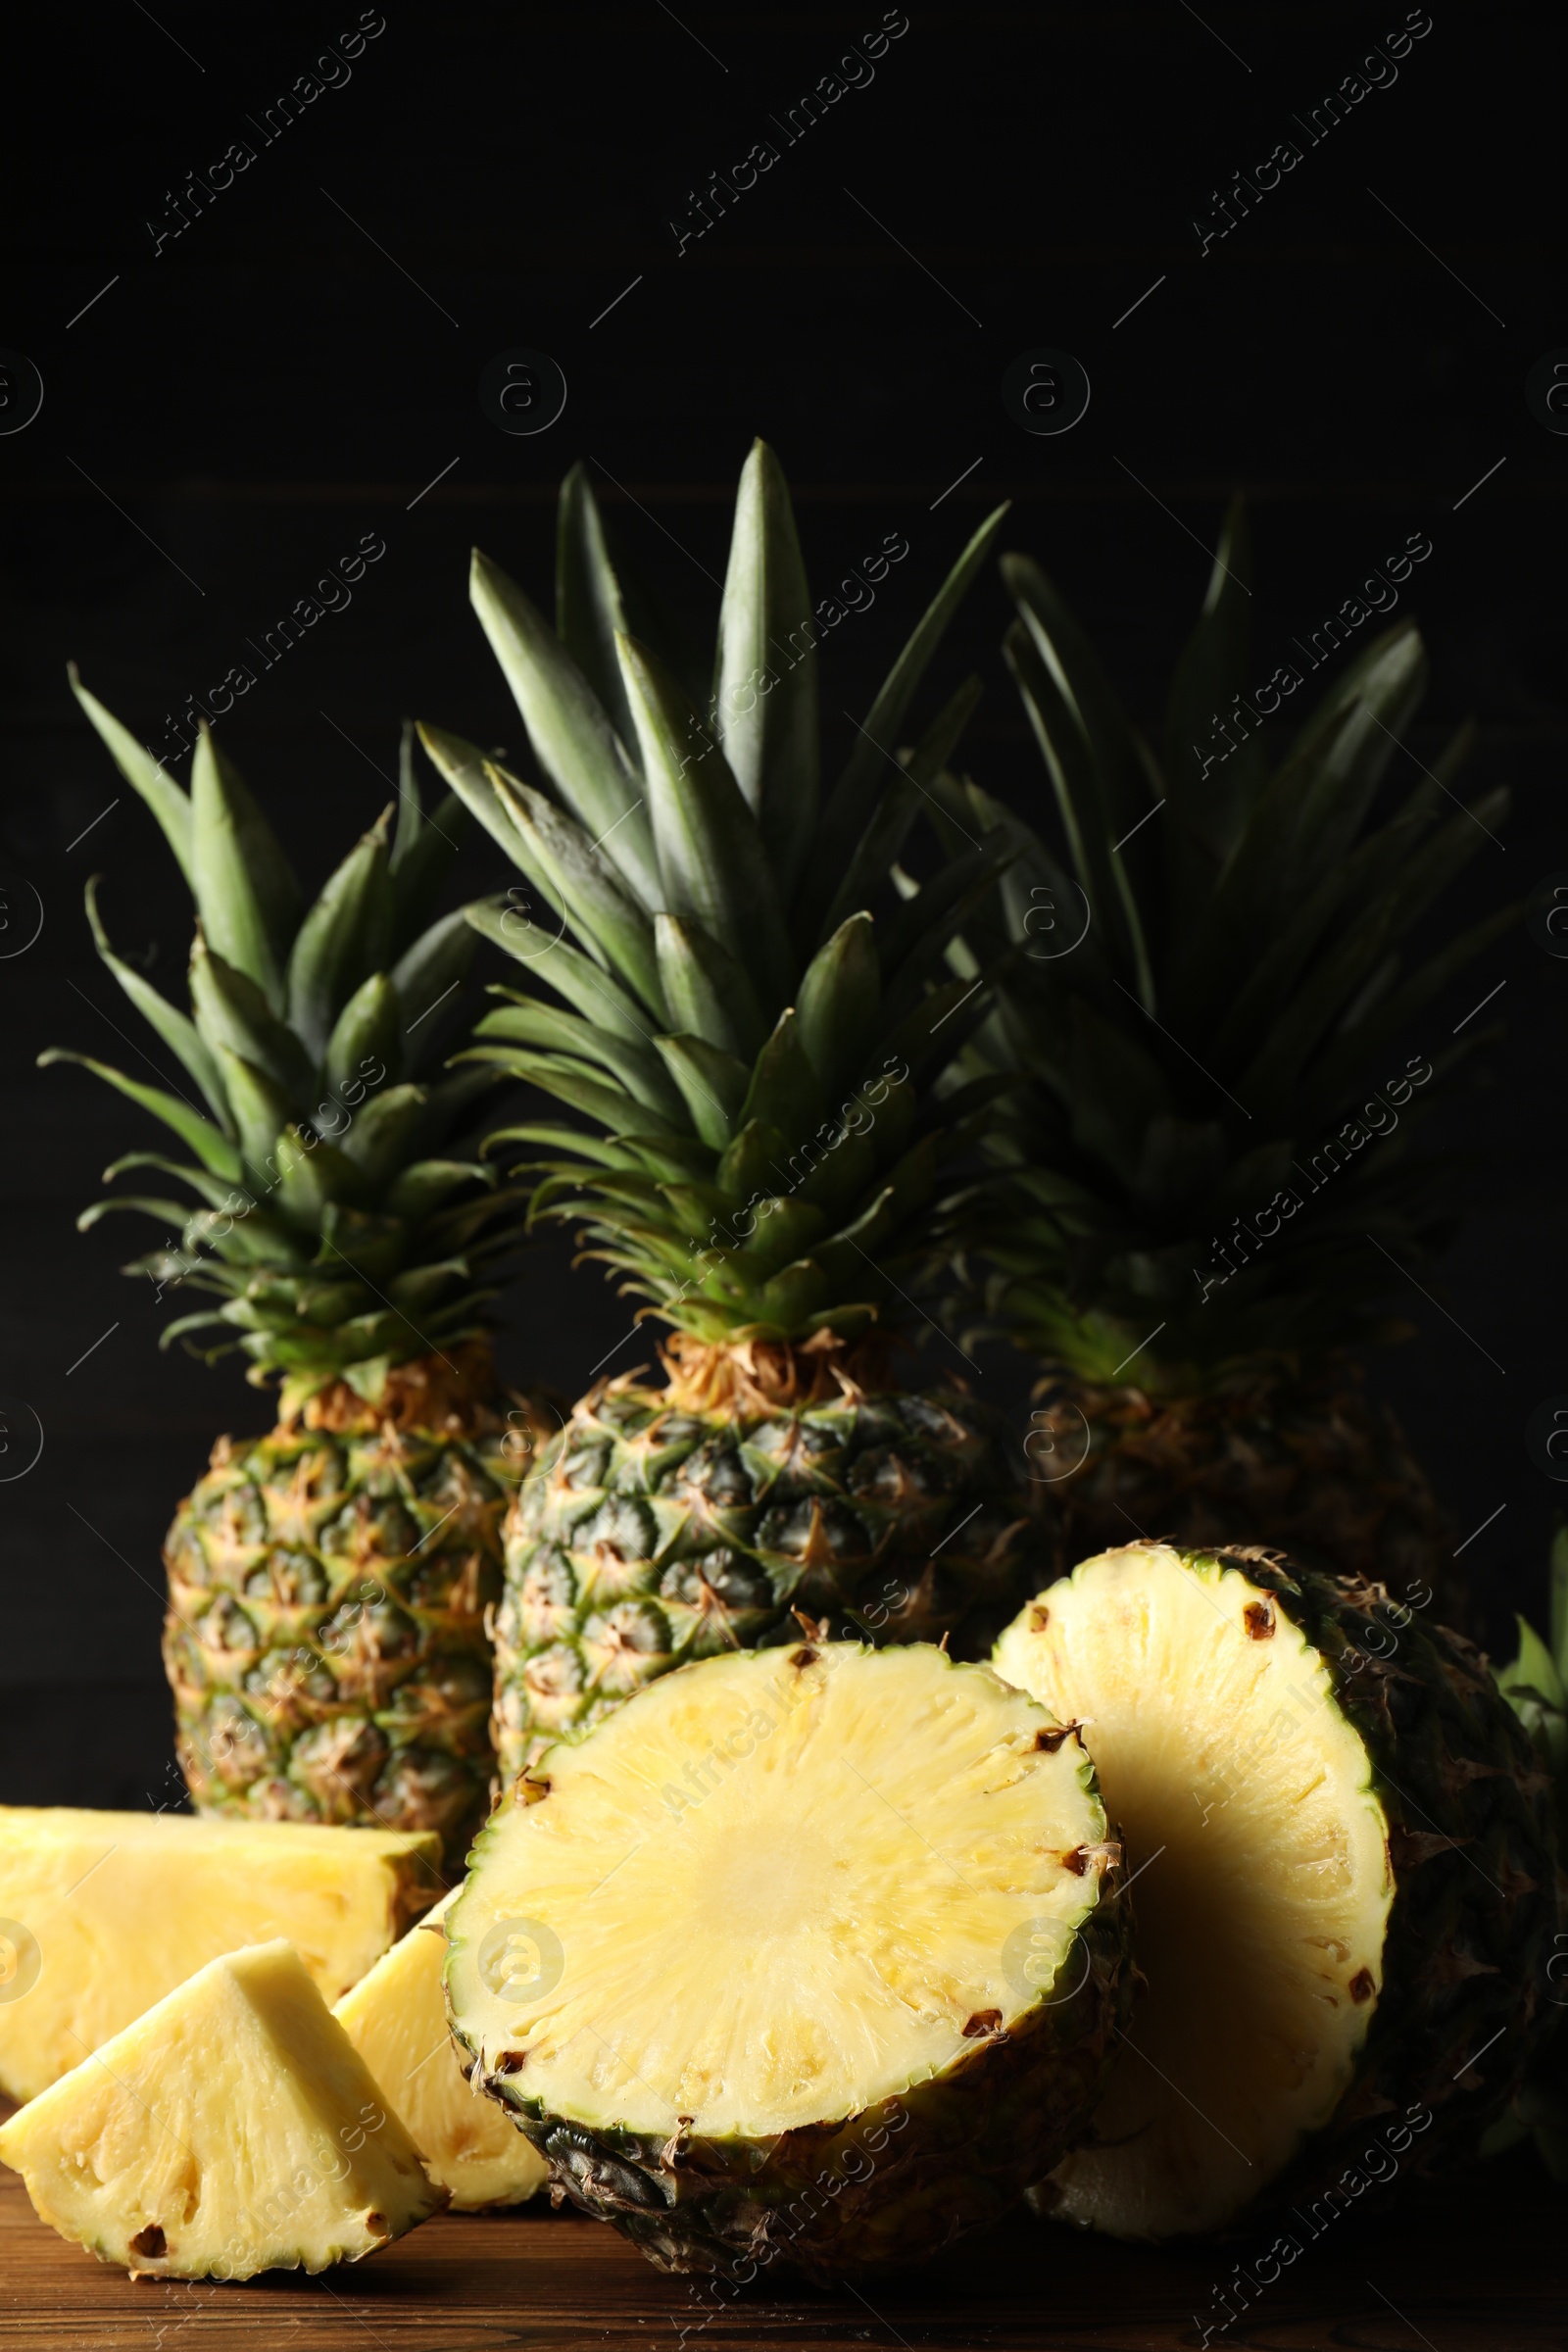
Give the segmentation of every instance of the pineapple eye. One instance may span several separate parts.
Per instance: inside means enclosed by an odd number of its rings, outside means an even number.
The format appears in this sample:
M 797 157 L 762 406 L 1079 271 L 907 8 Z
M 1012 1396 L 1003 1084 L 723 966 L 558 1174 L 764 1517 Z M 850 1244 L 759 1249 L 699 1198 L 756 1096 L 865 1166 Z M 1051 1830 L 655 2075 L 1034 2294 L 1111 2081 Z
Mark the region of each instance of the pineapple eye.
M 576 1490 L 598 1489 L 603 1487 L 611 1455 L 611 1446 L 608 1441 L 594 1445 L 575 1445 L 562 1457 L 558 1474 L 566 1486 Z
M 260 1647 L 254 1624 L 235 1600 L 225 1599 L 216 1603 L 198 1623 L 198 1636 L 204 1650 L 226 1654 L 248 1654 Z
M 674 1485 L 675 1495 L 703 1516 L 746 1507 L 753 1499 L 752 1481 L 737 1448 L 717 1442 L 700 1447 L 695 1454 L 688 1456 Z
M 665 1570 L 659 1587 L 661 1596 L 699 1610 L 716 1600 L 732 1611 L 766 1609 L 772 1597 L 772 1589 L 765 1575 L 731 1547 L 721 1546 L 689 1559 L 678 1560 Z

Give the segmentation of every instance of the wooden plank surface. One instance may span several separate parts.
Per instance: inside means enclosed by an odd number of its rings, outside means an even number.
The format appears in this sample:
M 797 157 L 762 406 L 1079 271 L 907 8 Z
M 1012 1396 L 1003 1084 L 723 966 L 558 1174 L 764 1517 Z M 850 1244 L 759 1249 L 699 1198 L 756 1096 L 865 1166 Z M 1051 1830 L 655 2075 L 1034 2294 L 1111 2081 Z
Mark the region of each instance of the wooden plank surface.
M 776 2345 L 783 2352 L 896 2345 L 946 2352 L 1032 2352 L 1054 2345 L 1080 2352 L 1156 2352 L 1204 2342 L 1200 2321 L 1217 2322 L 1214 2298 L 1239 2261 L 1250 2268 L 1270 2240 L 1260 2228 L 1228 2246 L 1167 2252 L 1118 2246 L 1023 2216 L 917 2273 L 872 2283 L 862 2296 L 776 2286 L 718 2302 L 701 2281 L 662 2277 L 608 2226 L 532 2209 L 510 2216 L 440 2217 L 365 2264 L 313 2278 L 283 2273 L 238 2287 L 129 2279 L 64 2242 L 35 2219 L 17 2176 L 0 2171 L 0 2340 L 42 2352 L 204 2352 L 267 2346 L 273 2352 L 576 2352 L 577 2346 L 736 2352 Z M 1568 2246 L 1562 2198 L 1525 2151 L 1401 2205 L 1380 2191 L 1331 2225 L 1213 2344 L 1295 2352 L 1348 2346 L 1379 2352 L 1563 2352 L 1568 2342 Z

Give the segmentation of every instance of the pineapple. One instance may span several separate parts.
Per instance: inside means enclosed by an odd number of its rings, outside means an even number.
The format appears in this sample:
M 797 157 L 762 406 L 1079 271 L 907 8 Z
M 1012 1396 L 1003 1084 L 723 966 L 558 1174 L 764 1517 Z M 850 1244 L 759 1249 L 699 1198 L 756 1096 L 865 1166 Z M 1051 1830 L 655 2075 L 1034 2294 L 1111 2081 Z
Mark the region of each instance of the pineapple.
M 696 1662 L 653 1684 L 582 1740 L 557 1745 L 485 1828 L 448 1921 L 447 1993 L 455 2030 L 484 2089 L 513 2115 L 549 2162 L 553 2191 L 618 2227 L 662 2269 L 717 2271 L 743 2283 L 780 2261 L 820 2281 L 925 2257 L 1007 2209 L 1084 2125 L 1130 1983 L 1119 1857 L 1081 1740 L 984 1667 L 955 1663 L 935 1647 L 805 1642 Z
M 442 1987 L 446 1936 L 441 1922 L 454 1897 L 450 1893 L 335 2005 L 334 2014 L 419 2150 L 431 2178 L 450 2192 L 454 2211 L 514 2205 L 529 2198 L 547 2178 L 548 2166 L 517 2128 L 470 2087 L 450 2035 Z
M 1518 1618 L 1519 1647 L 1515 1658 L 1495 1676 L 1499 1688 L 1519 1718 L 1554 1787 L 1560 1838 L 1568 1855 L 1568 1528 L 1558 1528 L 1550 1553 L 1550 1644 L 1522 1618 Z M 1508 2110 L 1488 2132 L 1485 2154 L 1497 2154 L 1529 2138 L 1556 2182 L 1568 2185 L 1568 2034 L 1563 2029 L 1568 2010 L 1568 1936 L 1563 1936 L 1545 1963 L 1544 1987 L 1549 2021 L 1547 2039 L 1526 2079 L 1517 2087 Z
M 1371 645 L 1318 703 L 1274 768 L 1254 731 L 1227 752 L 1193 740 L 1250 685 L 1246 529 L 1238 507 L 1227 519 L 1202 614 L 1176 670 L 1160 760 L 1135 734 L 1057 592 L 1028 558 L 1003 561 L 1018 613 L 1004 648 L 1049 772 L 1068 857 L 1066 872 L 1034 833 L 974 786 L 935 786 L 954 823 L 947 842 L 1000 825 L 1016 853 L 990 906 L 953 955 L 967 975 L 1014 949 L 969 1068 L 1019 1078 L 997 1152 L 1015 1172 L 1010 1208 L 997 1208 L 989 1241 L 994 1316 L 1049 1373 L 1028 1449 L 1054 1509 L 1058 1573 L 1089 1553 L 1145 1535 L 1200 1546 L 1266 1536 L 1310 1566 L 1383 1581 L 1415 1606 L 1433 1597 L 1460 1623 L 1452 1529 L 1388 1409 L 1366 1397 L 1344 1350 L 1366 1336 L 1398 1336 L 1374 1307 L 1444 1232 L 1446 1172 L 1408 1149 L 1411 1128 L 1480 1029 L 1425 1056 L 1396 1045 L 1453 973 L 1513 919 L 1508 910 L 1450 935 L 1430 960 L 1405 969 L 1399 944 L 1479 848 L 1507 805 L 1501 790 L 1460 808 L 1449 790 L 1465 745 L 1460 737 L 1380 821 L 1371 809 L 1423 690 L 1426 661 L 1414 624 L 1403 621 Z
M 0 2090 L 18 2101 L 35 2097 L 212 1958 L 244 1944 L 286 1936 L 328 2003 L 345 1993 L 441 1892 L 439 1841 L 431 1833 L 350 1832 L 314 1825 L 245 1823 L 106 1811 L 4 1807 L 0 1809 L 0 1947 L 13 1953 L 7 1982 L 0 1985 Z
M 376 2250 L 444 2206 L 447 2196 L 426 2178 L 416 2151 L 286 1938 L 218 1956 L 0 2129 L 0 2160 L 22 2173 L 37 2214 L 61 2235 L 138 2277 L 243 2279 L 265 2270 L 302 2267 L 313 2273 Z
M 483 1317 L 496 1262 L 516 1240 L 521 1201 L 450 1143 L 486 1074 L 419 1080 L 476 940 L 462 910 L 429 922 L 465 812 L 453 799 L 425 818 L 407 736 L 396 835 L 387 810 L 345 858 L 308 910 L 261 809 L 204 732 L 186 794 L 78 684 L 81 706 L 167 835 L 197 905 L 188 1017 L 113 952 L 89 884 L 87 910 L 102 960 L 184 1070 L 206 1108 L 76 1054 L 40 1057 L 80 1061 L 177 1135 L 186 1159 L 134 1150 L 106 1172 L 152 1169 L 185 1183 L 200 1205 L 144 1194 L 99 1201 L 78 1223 L 131 1207 L 173 1229 L 166 1243 L 124 1270 L 217 1301 L 170 1322 L 163 1339 L 203 1331 L 208 1358 L 239 1348 L 257 1387 L 281 1376 L 280 1420 L 270 1436 L 219 1439 L 209 1471 L 177 1509 L 166 1548 L 170 1599 L 165 1645 L 186 1780 L 200 1810 L 250 1817 L 438 1830 L 456 1863 L 484 1811 L 491 1766 L 486 1611 L 500 1594 L 500 1523 L 538 1426 L 534 1411 L 498 1391 Z
M 528 982 L 479 1024 L 470 1056 L 529 1082 L 578 1114 L 504 1129 L 489 1141 L 541 1147 L 533 1213 L 583 1223 L 589 1247 L 670 1330 L 661 1387 L 618 1367 L 585 1396 L 508 1519 L 506 1596 L 497 1615 L 497 1749 L 509 1780 L 549 1741 L 585 1727 L 673 1665 L 727 1647 L 793 1641 L 799 1611 L 842 1634 L 953 1640 L 956 1654 L 980 1655 L 1031 1583 L 1034 1532 L 1021 1466 L 998 1418 L 956 1377 L 904 1375 L 894 1348 L 923 1322 L 910 1295 L 945 1227 L 945 1170 L 983 1119 L 995 1080 L 940 1097 L 936 1084 L 984 1009 L 974 982 L 939 984 L 943 947 L 994 876 L 1001 841 L 978 843 L 911 905 L 875 912 L 891 862 L 975 701 L 975 682 L 962 685 L 910 751 L 894 758 L 899 728 L 949 618 L 980 565 L 1001 519 L 992 515 L 960 555 L 875 701 L 834 790 L 820 793 L 813 612 L 778 461 L 758 442 L 743 470 L 719 622 L 713 705 L 700 717 L 655 654 L 630 638 L 592 492 L 579 468 L 562 492 L 557 632 L 482 555 L 474 560 L 473 599 L 554 795 L 501 769 L 455 736 L 421 730 L 434 761 L 521 867 L 532 899 L 469 918 L 514 956 Z
M 1083 1732 L 1137 1877 L 1138 1966 L 1148 1984 L 1087 2142 L 1055 2169 L 1036 2200 L 1067 2222 L 1137 2239 L 1223 2229 L 1255 2199 L 1311 2198 L 1360 2157 L 1370 2135 L 1394 2120 L 1401 2170 L 1470 2155 L 1522 2078 L 1547 2024 L 1545 1963 L 1567 1923 L 1549 1785 L 1475 1650 L 1440 1626 L 1427 1630 L 1381 1587 L 1293 1568 L 1255 1547 L 1206 1554 L 1134 1544 L 1086 1561 L 1028 1604 L 996 1648 L 997 1671 Z

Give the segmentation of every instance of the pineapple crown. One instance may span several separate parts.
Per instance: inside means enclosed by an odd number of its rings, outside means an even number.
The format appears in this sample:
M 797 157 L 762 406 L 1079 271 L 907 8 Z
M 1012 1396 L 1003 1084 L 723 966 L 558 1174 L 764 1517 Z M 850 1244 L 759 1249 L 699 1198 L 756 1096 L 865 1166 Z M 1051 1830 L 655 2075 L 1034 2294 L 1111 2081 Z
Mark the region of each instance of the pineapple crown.
M 1276 765 L 1244 718 L 1226 758 L 1195 741 L 1249 691 L 1250 563 L 1245 514 L 1232 502 L 1200 619 L 1176 666 L 1158 757 L 1126 721 L 1090 646 L 1041 567 L 1020 554 L 1002 562 L 1017 611 L 1004 649 L 1049 774 L 1065 858 L 975 786 L 935 788 L 965 830 L 1002 828 L 1014 853 L 984 911 L 950 957 L 961 975 L 1012 954 L 967 1068 L 1021 1077 L 993 1147 L 1012 1171 L 1007 1209 L 994 1220 L 992 1302 L 1005 1328 L 1047 1359 L 1087 1378 L 1109 1379 L 1136 1350 L 1139 1386 L 1201 1383 L 1242 1359 L 1331 1348 L 1380 1329 L 1372 1300 L 1443 1237 L 1450 1217 L 1451 1164 L 1407 1150 L 1429 1088 L 1478 1038 L 1409 1063 L 1392 1058 L 1414 1014 L 1513 918 L 1509 908 L 1455 934 L 1427 961 L 1407 964 L 1402 944 L 1507 808 L 1500 789 L 1464 808 L 1450 791 L 1471 732 L 1463 729 L 1386 817 L 1373 816 L 1379 789 L 1396 757 L 1419 767 L 1398 741 L 1424 691 L 1426 656 L 1412 621 L 1390 628 L 1322 695 Z
M 97 876 L 86 887 L 87 913 L 100 958 L 195 1085 L 203 1101 L 144 1083 L 85 1054 L 51 1049 L 39 1060 L 80 1062 L 173 1132 L 192 1158 L 132 1151 L 105 1171 L 106 1183 L 128 1170 L 150 1169 L 181 1180 L 199 1203 L 137 1194 L 102 1200 L 77 1218 L 82 1231 L 121 1208 L 152 1215 L 179 1237 L 122 1269 L 220 1298 L 220 1305 L 172 1320 L 161 1343 L 215 1328 L 225 1337 L 192 1349 L 209 1359 L 241 1348 L 253 1385 L 282 1375 L 284 1414 L 338 1378 L 374 1403 L 393 1365 L 479 1336 L 489 1290 L 478 1283 L 520 1233 L 524 1196 L 502 1189 L 485 1162 L 437 1155 L 489 1073 L 420 1080 L 446 1015 L 431 1019 L 463 982 L 477 941 L 463 909 L 429 920 L 467 815 L 450 795 L 430 817 L 422 811 L 410 729 L 405 731 L 396 831 L 390 806 L 344 858 L 310 908 L 261 808 L 204 728 L 194 754 L 188 794 L 71 673 L 75 696 L 125 777 L 156 815 L 191 891 L 198 919 L 190 957 L 188 1016 L 113 951 L 97 906 Z
M 809 596 L 788 493 L 776 457 L 758 441 L 741 474 L 708 709 L 700 715 L 665 662 L 627 631 L 627 602 L 585 471 L 574 467 L 560 495 L 556 629 L 484 556 L 474 556 L 471 599 L 516 701 L 548 791 L 521 780 L 452 735 L 421 729 L 430 758 L 521 869 L 534 901 L 468 918 L 519 962 L 529 981 L 480 1023 L 471 1055 L 530 1082 L 591 1124 L 530 1121 L 489 1139 L 542 1146 L 555 1156 L 532 1163 L 534 1215 L 584 1220 L 586 1252 L 620 1271 L 651 1311 L 702 1345 L 857 1337 L 899 1316 L 942 1227 L 941 1170 L 967 1138 L 998 1082 L 937 1091 L 983 1007 L 983 989 L 942 975 L 945 945 L 993 881 L 1004 843 L 971 841 L 931 885 L 882 918 L 871 906 L 979 696 L 977 680 L 962 684 L 910 750 L 897 750 L 900 728 L 951 616 L 980 568 L 1005 510 L 993 514 L 964 548 L 877 694 L 831 792 L 820 789 L 816 646 L 828 614 Z

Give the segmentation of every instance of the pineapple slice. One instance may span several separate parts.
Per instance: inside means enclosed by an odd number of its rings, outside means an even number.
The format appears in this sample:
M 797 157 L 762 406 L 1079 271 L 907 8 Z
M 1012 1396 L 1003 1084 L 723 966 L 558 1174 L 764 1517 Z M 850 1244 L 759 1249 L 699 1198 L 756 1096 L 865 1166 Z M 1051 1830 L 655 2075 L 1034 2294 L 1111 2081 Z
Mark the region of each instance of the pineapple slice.
M 0 1807 L 0 2089 L 18 2101 L 33 2098 L 214 1956 L 248 1944 L 286 1935 L 328 2003 L 340 1997 L 442 1890 L 435 1835 L 286 1824 L 257 1824 L 122 1812 Z
M 417 2152 L 287 1940 L 279 1939 L 215 1958 L 0 2129 L 0 2160 L 22 2173 L 37 2214 L 65 2237 L 138 2275 L 241 2279 L 268 2269 L 303 2267 L 312 2272 L 372 2252 L 444 2206 L 447 2193 L 427 2180 Z
M 410 1932 L 335 2005 L 334 2014 L 419 2149 L 432 2178 L 449 2189 L 455 2211 L 515 2204 L 529 2198 L 548 2177 L 548 2166 L 513 2122 L 470 2086 L 451 2038 L 442 1987 L 446 1943 L 441 1921 L 455 1896 L 449 1895 Z
M 555 1745 L 484 1829 L 448 1920 L 448 2007 L 478 2082 L 514 2115 L 551 2165 L 552 2187 L 621 2228 L 661 2268 L 720 2270 L 743 2282 L 776 2259 L 821 2278 L 922 2256 L 1006 2209 L 1071 2140 L 1093 2103 L 1127 1978 L 1118 1859 L 1086 1752 L 1071 1733 L 983 1666 L 957 1664 L 938 1649 L 810 1642 L 693 1663 L 654 1682 L 578 1741 Z
M 1061 2219 L 1129 2238 L 1158 2238 L 1225 2227 L 1258 2196 L 1305 2201 L 1366 2161 L 1378 2177 L 1465 2151 L 1505 2099 L 1538 2032 L 1552 1931 L 1562 1927 L 1549 1794 L 1476 1652 L 1442 1627 L 1422 1628 L 1379 1587 L 1316 1575 L 1257 1549 L 1202 1554 L 1143 1543 L 1095 1556 L 1027 1605 L 996 1646 L 997 1670 L 1082 1730 L 1135 1863 L 1139 1968 L 1148 1983 L 1086 2145 L 1068 2156 L 1035 2199 Z

